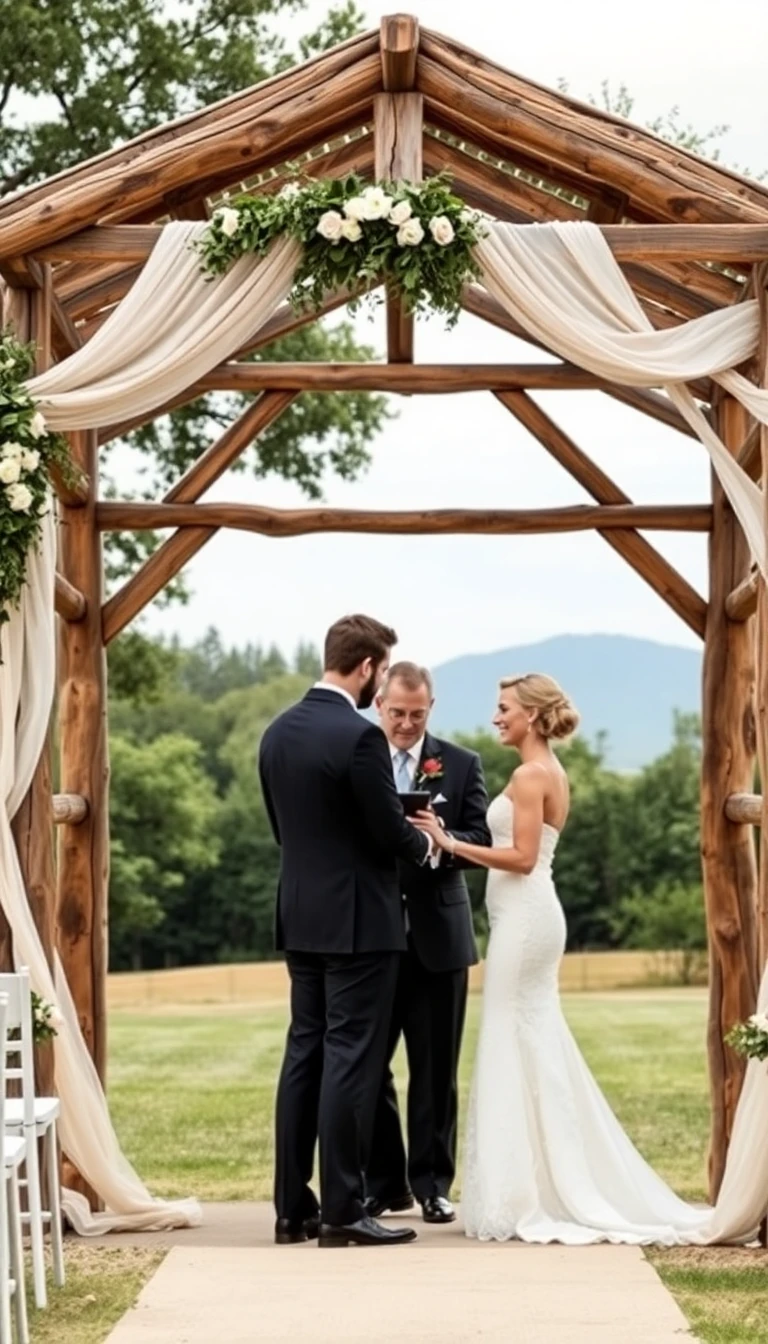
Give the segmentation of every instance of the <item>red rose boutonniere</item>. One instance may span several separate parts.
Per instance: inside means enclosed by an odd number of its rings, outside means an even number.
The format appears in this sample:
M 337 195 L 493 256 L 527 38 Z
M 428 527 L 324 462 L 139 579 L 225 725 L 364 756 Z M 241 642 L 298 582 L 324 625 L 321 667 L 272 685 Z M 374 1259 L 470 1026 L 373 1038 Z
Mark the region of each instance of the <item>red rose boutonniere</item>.
M 444 772 L 442 760 L 437 757 L 432 757 L 424 760 L 419 773 L 417 783 L 422 784 L 442 778 Z

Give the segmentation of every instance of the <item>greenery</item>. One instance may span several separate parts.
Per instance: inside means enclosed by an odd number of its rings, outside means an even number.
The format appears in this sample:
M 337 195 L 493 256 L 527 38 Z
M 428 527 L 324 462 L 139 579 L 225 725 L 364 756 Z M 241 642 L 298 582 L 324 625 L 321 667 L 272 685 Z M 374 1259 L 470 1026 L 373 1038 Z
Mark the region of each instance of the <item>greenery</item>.
M 725 1037 L 726 1042 L 732 1046 L 739 1054 L 762 1061 L 768 1060 L 768 1013 L 754 1013 L 745 1023 L 737 1024 Z
M 367 186 L 361 177 L 353 173 L 344 178 L 288 183 L 275 195 L 243 195 L 218 208 L 199 246 L 204 271 L 212 276 L 221 275 L 242 255 L 265 256 L 279 236 L 293 237 L 302 248 L 291 297 L 294 307 L 319 309 L 326 293 L 362 283 L 377 287 L 384 278 L 398 291 L 408 311 L 442 312 L 453 326 L 459 317 L 463 286 L 480 272 L 471 252 L 483 230 L 480 217 L 451 192 L 443 176 L 432 177 L 420 185 L 404 182 Z
M 306 7 L 303 0 L 108 0 L 0 0 L 0 197 L 105 152 L 155 126 L 242 90 L 342 41 L 361 29 L 363 16 L 352 0 L 343 0 L 293 46 L 279 32 L 285 19 Z M 322 479 L 330 472 L 354 480 L 369 464 L 368 446 L 388 416 L 386 399 L 374 393 L 302 394 L 244 453 L 235 468 L 261 477 L 273 473 L 295 482 L 309 497 L 320 498 Z M 248 403 L 248 396 L 210 394 L 128 435 L 127 441 L 138 455 L 144 477 L 141 498 L 159 498 Z M 376 353 L 356 340 L 352 323 L 343 321 L 331 327 L 312 325 L 264 349 L 258 357 L 270 360 L 367 361 Z M 127 576 L 160 544 L 160 535 L 150 532 L 105 534 L 109 582 Z M 102 493 L 115 493 L 113 461 L 122 441 L 112 441 L 102 451 Z M 185 599 L 184 581 L 176 580 L 166 589 L 165 600 Z
M 33 1033 L 33 1037 L 36 1044 L 43 1044 L 50 1041 L 58 1035 L 58 1027 L 60 1023 L 60 1015 L 54 1005 L 42 998 L 36 991 L 31 990 L 31 998 Z
M 110 710 L 112 764 L 111 817 L 114 855 L 111 880 L 111 965 L 116 969 L 255 960 L 273 957 L 274 902 L 279 860 L 257 783 L 256 760 L 261 733 L 277 713 L 301 696 L 320 672 L 318 651 L 302 643 L 290 659 L 274 646 L 225 647 L 213 629 L 192 647 L 142 640 L 138 650 L 151 658 L 154 680 L 151 694 L 140 676 L 134 685 L 136 651 L 132 635 L 120 636 L 110 647 L 112 680 Z M 677 716 L 670 749 L 636 775 L 621 775 L 605 766 L 606 742 L 577 739 L 561 750 L 573 787 L 571 816 L 556 857 L 556 880 L 568 919 L 570 950 L 628 946 L 670 951 L 663 973 L 680 981 L 697 978 L 703 942 L 703 907 L 700 884 L 698 797 L 700 746 L 696 716 Z M 505 787 L 516 758 L 494 738 L 482 733 L 460 739 L 481 755 L 491 796 Z M 468 875 L 478 935 L 485 936 L 484 874 L 478 870 Z
M 48 431 L 44 419 L 23 383 L 34 372 L 35 346 L 21 344 L 10 332 L 0 333 L 0 626 L 10 619 L 10 608 L 18 605 L 25 578 L 28 552 L 39 542 L 43 517 L 50 508 L 50 473 L 52 466 L 58 465 L 69 481 L 75 476 L 64 437 Z

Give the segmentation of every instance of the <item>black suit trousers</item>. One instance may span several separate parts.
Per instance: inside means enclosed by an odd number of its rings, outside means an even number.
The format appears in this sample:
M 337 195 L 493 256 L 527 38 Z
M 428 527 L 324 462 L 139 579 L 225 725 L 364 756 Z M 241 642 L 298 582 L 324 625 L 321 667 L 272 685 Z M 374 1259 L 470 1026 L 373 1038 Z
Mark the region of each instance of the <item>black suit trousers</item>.
M 366 1193 L 386 1201 L 410 1188 L 420 1202 L 432 1195 L 448 1196 L 455 1175 L 458 1104 L 457 1074 L 467 999 L 468 971 L 463 969 L 441 972 L 427 972 L 411 945 L 400 961 L 396 995 L 388 1045 L 388 1059 L 378 1100 L 371 1148 L 366 1171 Z M 409 1078 L 407 1100 L 408 1155 L 406 1159 L 393 1076 L 390 1064 L 402 1032 L 405 1040 Z
M 395 952 L 336 954 L 287 952 L 286 959 L 291 981 L 291 1019 L 277 1094 L 276 1133 L 275 1200 L 277 1216 L 299 1221 L 317 1212 L 318 1202 L 311 1189 L 315 1142 L 319 1136 L 320 1179 L 320 1206 L 323 1222 L 342 1226 L 363 1216 L 363 1165 L 370 1145 L 378 1088 L 386 1063 L 389 1024 L 397 980 L 399 954 Z

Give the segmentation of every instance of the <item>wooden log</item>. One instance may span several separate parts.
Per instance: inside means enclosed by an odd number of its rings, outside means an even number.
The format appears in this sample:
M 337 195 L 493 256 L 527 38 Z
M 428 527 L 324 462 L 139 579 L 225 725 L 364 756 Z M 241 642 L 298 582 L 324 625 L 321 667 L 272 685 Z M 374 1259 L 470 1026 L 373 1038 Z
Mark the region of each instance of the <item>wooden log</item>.
M 732 266 L 768 260 L 768 225 L 748 222 L 728 224 L 638 224 L 604 225 L 601 230 L 615 259 L 620 262 L 651 260 L 719 261 Z M 41 247 L 36 255 L 39 260 L 55 262 L 84 258 L 100 262 L 121 262 L 126 265 L 146 261 L 158 238 L 162 225 L 108 225 L 88 227 L 57 242 Z
M 384 533 L 398 535 L 442 535 L 456 533 L 501 535 L 637 528 L 668 531 L 709 531 L 710 509 L 705 505 L 580 505 L 564 508 L 504 510 L 477 510 L 455 509 L 408 511 L 404 512 L 321 508 L 286 510 L 264 508 L 256 505 L 223 503 L 187 504 L 104 501 L 97 508 L 97 525 L 103 530 L 137 530 L 176 527 L 228 527 L 282 537 L 317 532 Z
M 762 822 L 762 797 L 753 793 L 733 793 L 726 799 L 725 812 L 729 821 L 742 825 L 760 826 Z
M 746 436 L 737 456 L 738 463 L 747 474 L 754 480 L 759 480 L 762 469 L 760 445 L 760 425 L 755 423 Z
M 102 637 L 106 645 L 119 633 L 214 534 L 217 529 L 209 526 L 192 528 L 177 533 L 162 544 L 129 580 L 105 604 L 102 613 Z M 189 469 L 165 497 L 165 504 L 177 505 L 194 503 L 254 439 L 275 420 L 294 398 L 290 393 L 268 391 L 242 414 L 238 419 Z
M 593 498 L 603 505 L 615 506 L 632 504 L 628 497 L 524 392 L 498 393 L 498 398 Z M 603 531 L 605 539 L 670 607 L 699 635 L 703 635 L 706 621 L 706 603 L 692 587 L 643 537 L 631 532 L 620 533 Z
M 755 853 L 750 831 L 727 820 L 728 799 L 749 791 L 753 781 L 755 733 L 752 699 L 754 672 L 750 623 L 729 621 L 726 611 L 727 597 L 748 573 L 749 559 L 747 543 L 717 479 L 713 476 L 713 525 L 709 546 L 710 579 L 703 670 L 701 810 L 701 846 L 710 953 L 708 1046 L 712 1115 L 709 1167 L 710 1195 L 714 1201 L 719 1190 L 745 1062 L 723 1043 L 727 1030 L 754 1011 L 756 988 L 755 905 L 756 897 Z M 718 398 L 714 410 L 716 430 L 734 453 L 745 437 L 747 413 L 730 397 Z
M 601 391 L 613 398 L 632 407 L 689 437 L 698 437 L 665 395 L 648 390 L 633 388 L 621 388 L 616 385 L 601 381 L 599 385 Z M 463 309 L 541 349 L 548 349 L 510 316 L 502 306 L 480 286 L 472 285 L 465 288 L 462 300 Z
M 85 820 L 88 814 L 88 801 L 80 795 L 68 793 L 53 794 L 52 805 L 52 817 L 55 825 L 66 824 L 76 825 Z
M 768 958 L 768 589 L 764 579 L 759 581 L 757 597 L 756 676 L 755 696 L 757 725 L 757 753 L 763 795 L 758 870 L 757 905 L 757 968 L 758 982 Z M 768 387 L 768 266 L 762 265 L 753 272 L 754 288 L 760 315 L 760 335 L 755 380 L 762 389 Z M 761 424 L 758 431 L 760 457 L 762 469 L 763 518 L 763 539 L 768 538 L 768 427 Z
M 67 581 L 62 574 L 57 573 L 55 577 L 55 609 L 58 615 L 68 621 L 79 621 L 84 618 L 87 610 L 87 602 L 84 594 Z
M 417 67 L 417 84 L 429 102 L 448 109 L 458 133 L 469 122 L 489 129 L 496 138 L 529 154 L 551 173 L 566 172 L 571 179 L 581 180 L 585 190 L 592 181 L 606 182 L 661 218 L 676 220 L 754 219 L 765 211 L 768 196 L 758 184 L 702 160 L 621 119 L 525 81 L 469 50 L 428 30 L 422 28 Z
M 61 235 L 63 219 L 72 234 L 95 223 L 102 215 L 156 211 L 169 193 L 196 181 L 199 191 L 208 191 L 211 181 L 238 181 L 258 168 L 285 162 L 319 142 L 330 139 L 369 118 L 374 97 L 382 85 L 378 50 L 351 63 L 330 52 L 327 69 L 337 68 L 319 87 L 306 82 L 306 70 L 289 73 L 273 97 L 252 95 L 250 108 L 208 123 L 206 131 L 191 140 L 187 135 L 146 147 L 128 163 L 110 154 L 90 164 L 88 175 L 65 174 L 54 193 L 44 198 L 34 189 L 0 211 L 0 259 L 50 246 Z M 73 256 L 95 256 L 86 240 L 86 246 Z M 70 259 L 59 251 L 57 259 Z
M 420 93 L 381 93 L 374 101 L 375 178 L 378 182 L 395 183 L 400 181 L 421 182 L 423 173 L 422 151 L 423 137 L 423 100 Z M 413 363 L 414 351 L 414 317 L 408 313 L 400 296 L 388 286 L 387 297 L 387 339 L 388 361 L 393 364 Z
M 729 620 L 739 622 L 748 620 L 755 613 L 757 606 L 758 585 L 759 577 L 757 570 L 752 570 L 728 595 L 725 602 L 725 610 Z
M 380 25 L 380 47 L 383 89 L 387 92 L 393 93 L 412 90 L 415 86 L 417 56 L 419 41 L 419 26 L 416 18 L 405 13 L 382 17 Z
M 108 828 L 108 798 L 109 768 L 106 723 L 106 661 L 101 635 L 101 610 L 103 582 L 101 543 L 95 521 L 98 448 L 93 430 L 70 434 L 71 454 L 91 480 L 88 503 L 79 509 L 62 506 L 60 556 L 64 575 L 83 595 L 87 603 L 85 617 L 77 623 L 59 623 L 59 690 L 61 758 L 60 784 L 61 792 L 78 795 L 88 802 L 88 816 L 76 825 L 64 823 L 58 827 L 58 878 L 57 931 L 59 952 L 76 1007 L 83 1035 L 101 1079 L 105 1079 L 107 1054 L 106 1025 L 107 899 L 109 865 Z

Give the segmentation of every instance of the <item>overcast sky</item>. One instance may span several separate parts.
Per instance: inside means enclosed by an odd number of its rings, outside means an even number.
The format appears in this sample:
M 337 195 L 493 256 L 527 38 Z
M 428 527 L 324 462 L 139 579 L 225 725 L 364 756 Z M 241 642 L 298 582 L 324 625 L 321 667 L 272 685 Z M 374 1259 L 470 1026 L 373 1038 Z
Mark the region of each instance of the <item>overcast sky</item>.
M 216 624 L 227 642 L 273 641 L 290 651 L 301 637 L 320 642 L 327 623 L 346 611 L 365 610 L 397 626 L 403 655 L 435 663 L 465 652 L 486 651 L 566 632 L 622 632 L 679 644 L 696 644 L 696 637 L 599 537 L 586 533 L 550 538 L 420 538 L 321 536 L 272 541 L 248 533 L 218 534 L 185 571 L 195 595 L 186 609 L 150 610 L 144 628 L 173 630 L 189 641 Z M 763 0 L 731 0 L 726 9 L 710 0 L 648 0 L 631 16 L 603 0 L 549 0 L 545 6 L 502 5 L 493 0 L 460 5 L 450 0 L 422 0 L 416 11 L 421 23 L 465 42 L 523 76 L 554 87 L 563 76 L 575 97 L 597 93 L 604 78 L 627 86 L 636 99 L 635 116 L 641 122 L 679 106 L 682 119 L 702 131 L 719 122 L 730 125 L 720 144 L 723 161 L 757 170 L 768 167 L 765 54 L 768 44 L 768 7 Z M 398 416 L 373 444 L 373 465 L 357 484 L 327 481 L 326 500 L 336 506 L 369 508 L 470 507 L 538 507 L 586 502 L 585 494 L 488 393 L 392 400 Z M 556 393 L 540 397 L 543 405 L 638 503 L 702 501 L 709 490 L 705 449 L 596 393 Z M 505 362 L 541 358 L 535 351 L 466 316 L 451 334 L 436 320 L 418 324 L 416 358 L 425 362 Z M 206 498 L 292 506 L 305 503 L 297 490 L 277 480 L 261 482 L 234 476 L 219 482 Z M 703 593 L 706 585 L 705 539 L 664 534 L 653 540 Z M 382 321 L 358 318 L 360 336 L 384 349 Z M 309 18 L 321 19 L 327 4 L 311 0 Z M 372 27 L 387 12 L 368 7 Z

